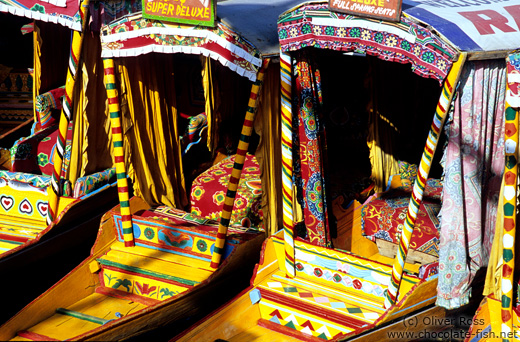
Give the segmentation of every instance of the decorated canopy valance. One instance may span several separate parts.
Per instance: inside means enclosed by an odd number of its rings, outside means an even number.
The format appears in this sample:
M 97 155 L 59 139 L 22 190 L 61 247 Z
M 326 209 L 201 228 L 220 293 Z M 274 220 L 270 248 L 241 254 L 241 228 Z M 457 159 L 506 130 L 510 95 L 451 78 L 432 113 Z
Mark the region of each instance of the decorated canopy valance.
M 278 32 L 281 50 L 285 52 L 293 51 L 308 47 L 358 53 L 375 56 L 385 60 L 411 64 L 414 72 L 424 77 L 430 77 L 442 81 L 445 77 L 457 55 L 455 50 L 425 28 L 418 25 L 403 17 L 399 23 L 390 23 L 329 11 L 327 3 L 307 3 L 281 15 L 278 21 Z
M 15 15 L 58 24 L 65 26 L 77 31 L 81 31 L 81 24 L 79 12 L 79 0 L 15 0 L 0 0 L 0 12 L 7 12 Z
M 228 27 L 221 23 L 215 28 L 210 28 L 178 24 L 156 20 L 143 18 L 140 14 L 128 16 L 101 27 L 102 57 L 116 57 L 135 56 L 151 52 L 168 53 L 184 53 L 208 56 L 241 75 L 254 81 L 258 70 L 261 65 L 260 52 L 252 45 Z

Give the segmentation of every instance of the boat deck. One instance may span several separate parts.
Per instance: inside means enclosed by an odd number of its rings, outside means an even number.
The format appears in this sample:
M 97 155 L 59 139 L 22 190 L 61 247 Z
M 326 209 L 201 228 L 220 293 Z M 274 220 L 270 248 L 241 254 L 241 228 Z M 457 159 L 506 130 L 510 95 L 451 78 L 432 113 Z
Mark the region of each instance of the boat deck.
M 11 217 L 4 219 L 0 215 L 0 255 L 9 251 L 23 244 L 32 239 L 36 238 L 47 226 L 45 222 L 39 221 L 16 221 L 16 217 Z
M 112 320 L 121 318 L 192 288 L 209 277 L 214 272 L 209 269 L 209 262 L 192 258 L 185 256 L 138 246 L 129 248 L 119 241 L 115 241 L 108 252 L 90 263 L 89 267 L 94 277 L 98 278 L 96 284 L 92 281 L 95 292 L 75 303 L 65 308 L 58 308 L 54 314 L 42 322 L 25 331 L 20 331 L 13 340 L 51 339 L 62 340 L 69 339 L 91 331 Z
M 116 319 L 120 316 L 126 316 L 147 306 L 136 302 L 130 299 L 118 298 L 99 293 L 93 293 L 93 294 L 77 302 L 65 310 L 62 308 L 58 309 L 56 313 L 43 322 L 26 331 L 18 332 L 18 336 L 11 340 L 18 341 L 45 340 L 49 341 L 56 340 L 65 340 L 72 337 L 71 332 L 76 336 L 83 334 L 96 328 L 112 319 Z
M 293 339 L 299 341 L 314 341 L 333 340 L 345 335 L 357 332 L 379 323 L 388 312 L 384 307 L 384 291 L 387 286 L 392 269 L 391 265 L 368 259 L 349 252 L 313 246 L 300 241 L 296 241 L 296 277 L 287 277 L 280 257 L 284 255 L 283 241 L 277 237 L 271 237 L 264 251 L 264 256 L 252 281 L 252 288 L 195 327 L 180 336 L 180 341 L 212 341 L 219 339 L 230 341 L 285 341 Z M 413 275 L 404 274 L 400 294 L 403 296 L 423 280 Z

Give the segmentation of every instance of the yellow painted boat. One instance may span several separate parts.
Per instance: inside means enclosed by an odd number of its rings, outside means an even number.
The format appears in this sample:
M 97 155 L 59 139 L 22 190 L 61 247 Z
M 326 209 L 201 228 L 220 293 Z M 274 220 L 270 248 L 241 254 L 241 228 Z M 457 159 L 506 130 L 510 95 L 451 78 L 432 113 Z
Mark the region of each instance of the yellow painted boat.
M 136 246 L 131 248 L 125 247 L 121 227 L 121 215 L 118 207 L 104 215 L 92 254 L 64 278 L 30 304 L 0 328 L 0 338 L 4 340 L 67 340 L 120 340 L 173 321 L 177 321 L 195 314 L 202 309 L 201 304 L 212 301 L 218 290 L 225 292 L 232 280 L 228 278 L 239 270 L 243 272 L 257 260 L 259 248 L 264 238 L 262 232 L 249 232 L 245 229 L 231 228 L 224 250 L 224 259 L 217 272 L 210 268 L 212 246 L 216 240 L 218 228 L 214 221 L 198 219 L 187 213 L 169 208 L 149 211 L 149 206 L 137 197 L 133 197 L 130 204 L 133 215 L 134 232 L 139 233 L 135 240 Z
M 105 80 L 110 113 L 120 204 L 103 217 L 91 255 L 72 271 L 0 327 L 0 339 L 9 340 L 122 340 L 172 323 L 181 329 L 191 319 L 200 318 L 247 286 L 266 234 L 265 230 L 277 230 L 277 206 L 270 189 L 276 189 L 279 176 L 273 175 L 271 155 L 280 155 L 277 149 L 279 138 L 271 113 L 279 107 L 278 64 L 269 58 L 278 54 L 276 34 L 272 32 L 257 44 L 270 49 L 259 48 L 229 25 L 239 19 L 246 29 L 255 25 L 233 15 L 217 22 L 215 28 L 172 24 L 165 21 L 146 19 L 139 13 L 126 15 L 100 27 Z M 201 107 L 208 119 L 207 140 L 201 144 L 204 149 L 212 138 L 227 143 L 226 136 L 215 137 L 222 131 L 243 123 L 235 154 L 220 161 L 219 150 L 214 149 L 215 160 L 211 160 L 210 168 L 193 179 L 190 211 L 183 201 L 182 167 L 187 168 L 189 160 L 180 154 L 186 145 L 178 138 L 176 123 L 185 114 L 191 121 L 187 133 L 199 123 Z M 259 157 L 256 166 L 251 164 L 252 154 L 247 154 L 253 126 L 258 124 L 264 120 L 261 141 L 255 155 Z M 262 227 L 255 225 L 247 228 L 251 212 L 259 209 L 251 207 L 250 196 L 241 191 L 250 192 L 265 214 Z M 218 216 L 207 207 L 218 203 Z M 266 205 L 259 202 L 260 192 L 268 198 Z M 258 172 L 254 178 L 241 177 L 253 171 Z M 222 4 L 221 16 L 232 1 Z M 142 71 L 138 80 L 132 81 L 136 72 Z M 136 195 L 131 197 L 128 190 L 133 186 Z M 131 175 L 132 185 L 127 183 L 127 173 Z M 204 79 L 199 90 L 197 81 Z M 255 120 L 257 110 L 261 119 Z M 197 215 L 204 212 L 207 219 Z M 143 52 L 168 52 L 151 54 Z
M 437 305 L 439 235 L 428 239 L 427 218 L 433 194 L 429 177 L 442 127 L 467 60 L 500 58 L 507 55 L 507 51 L 477 51 L 461 46 L 457 36 L 434 30 L 440 15 L 428 22 L 428 12 L 422 11 L 419 4 L 407 1 L 398 20 L 375 18 L 369 14 L 357 15 L 351 11 L 333 11 L 332 6 L 349 7 L 345 2 L 312 1 L 303 3 L 279 15 L 278 26 L 281 52 L 283 159 L 284 230 L 268 238 L 248 289 L 180 334 L 172 334 L 172 341 L 331 341 L 422 340 L 437 336 L 453 319 L 447 317 L 447 310 Z M 412 129 L 399 120 L 399 115 L 416 120 L 417 108 L 422 112 L 435 113 L 415 179 L 410 179 L 404 169 L 392 171 L 387 168 L 397 157 L 412 163 L 417 159 L 394 148 L 402 148 L 379 135 L 386 129 L 405 136 L 407 151 L 424 146 L 420 140 L 414 140 L 424 124 L 415 120 Z M 365 175 L 371 176 L 374 195 L 358 191 L 354 197 L 337 196 L 353 177 L 358 177 L 370 157 L 371 165 Z M 373 121 L 368 139 L 363 142 L 365 126 L 358 123 L 364 110 Z M 396 189 L 408 188 L 412 195 L 406 199 L 406 210 L 398 213 L 403 197 L 394 197 Z M 427 81 L 407 77 L 413 73 L 440 81 L 443 91 Z M 371 155 L 360 152 L 368 140 Z M 405 84 L 409 91 L 418 90 L 412 97 L 408 91 L 398 91 Z M 450 9 L 444 9 L 447 22 L 451 19 Z M 453 185 L 450 179 L 443 179 L 444 187 Z M 336 231 L 327 230 L 335 221 Z M 427 54 L 431 59 L 418 58 Z
M 79 3 L 75 2 L 61 7 L 54 4 L 41 5 L 43 13 L 36 15 L 21 3 L 0 3 L 0 16 L 3 23 L 12 23 L 15 29 L 24 31 L 27 36 L 17 42 L 20 46 L 8 49 L 14 59 L 16 51 L 25 51 L 29 56 L 18 55 L 17 63 L 28 63 L 26 73 L 17 73 L 7 65 L 9 72 L 0 87 L 2 99 L 1 115 L 16 116 L 22 114 L 31 116 L 20 126 L 1 136 L 0 201 L 0 272 L 4 277 L 28 284 L 33 279 L 40 279 L 29 286 L 20 287 L 4 282 L 0 289 L 10 292 L 10 296 L 4 300 L 0 321 L 4 322 L 43 291 L 56 282 L 87 256 L 96 237 L 99 221 L 104 213 L 117 204 L 116 174 L 110 154 L 110 149 L 101 146 L 109 137 L 108 132 L 81 131 L 88 124 L 104 126 L 106 120 L 104 103 L 76 106 L 75 100 L 92 96 L 96 86 L 88 77 L 95 73 L 88 66 L 96 63 L 94 55 L 81 53 L 82 45 L 92 49 L 96 39 L 87 38 L 81 41 L 81 16 Z M 83 81 L 83 89 L 72 96 L 76 77 Z M 20 91 L 27 97 L 22 101 L 5 105 L 5 98 L 21 98 Z M 81 145 L 89 139 L 95 139 L 101 144 L 97 147 Z M 85 74 L 75 75 L 76 67 L 84 67 Z M 64 115 L 62 101 L 63 97 L 68 111 Z M 96 154 L 96 162 L 92 158 L 93 148 Z M 76 64 L 69 64 L 70 58 Z

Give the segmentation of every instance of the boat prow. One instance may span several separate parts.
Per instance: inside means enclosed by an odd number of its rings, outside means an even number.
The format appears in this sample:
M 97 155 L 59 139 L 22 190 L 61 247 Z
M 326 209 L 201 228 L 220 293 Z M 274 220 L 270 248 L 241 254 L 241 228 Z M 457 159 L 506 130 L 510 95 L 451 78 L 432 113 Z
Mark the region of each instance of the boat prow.
M 210 268 L 212 250 L 216 239 L 218 226 L 208 220 L 194 220 L 190 214 L 166 207 L 153 211 L 138 197 L 132 197 L 131 204 L 135 242 L 135 247 L 125 247 L 122 235 L 119 206 L 103 216 L 97 239 L 90 256 L 65 277 L 27 306 L 0 328 L 0 340 L 24 340 L 38 338 L 48 340 L 121 340 L 193 316 L 204 315 L 203 310 L 212 302 L 218 303 L 219 291 L 224 291 L 240 278 L 251 276 L 243 270 L 256 264 L 264 236 L 264 232 L 230 228 L 228 239 L 224 248 L 223 261 L 216 270 Z
M 287 277 L 283 265 L 284 247 L 282 238 L 274 236 L 265 241 L 260 262 L 257 266 L 249 288 L 236 297 L 230 302 L 186 331 L 176 337 L 171 341 L 214 341 L 220 339 L 228 341 L 302 341 L 337 340 L 355 336 L 431 306 L 435 301 L 436 278 L 420 277 L 407 273 L 403 277 L 400 294 L 397 302 L 388 309 L 384 309 L 384 294 L 392 269 L 391 265 L 371 260 L 353 253 L 316 246 L 300 241 L 296 241 L 296 276 L 292 278 Z

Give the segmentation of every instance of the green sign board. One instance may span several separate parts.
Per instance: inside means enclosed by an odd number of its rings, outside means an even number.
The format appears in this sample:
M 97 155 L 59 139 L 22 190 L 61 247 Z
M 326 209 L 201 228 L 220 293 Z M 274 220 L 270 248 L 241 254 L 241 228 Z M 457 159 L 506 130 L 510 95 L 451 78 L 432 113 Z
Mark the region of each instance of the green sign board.
M 214 27 L 215 25 L 215 5 L 214 0 L 142 0 L 142 14 L 144 18 L 148 18 L 174 22 L 193 25 L 198 25 Z

